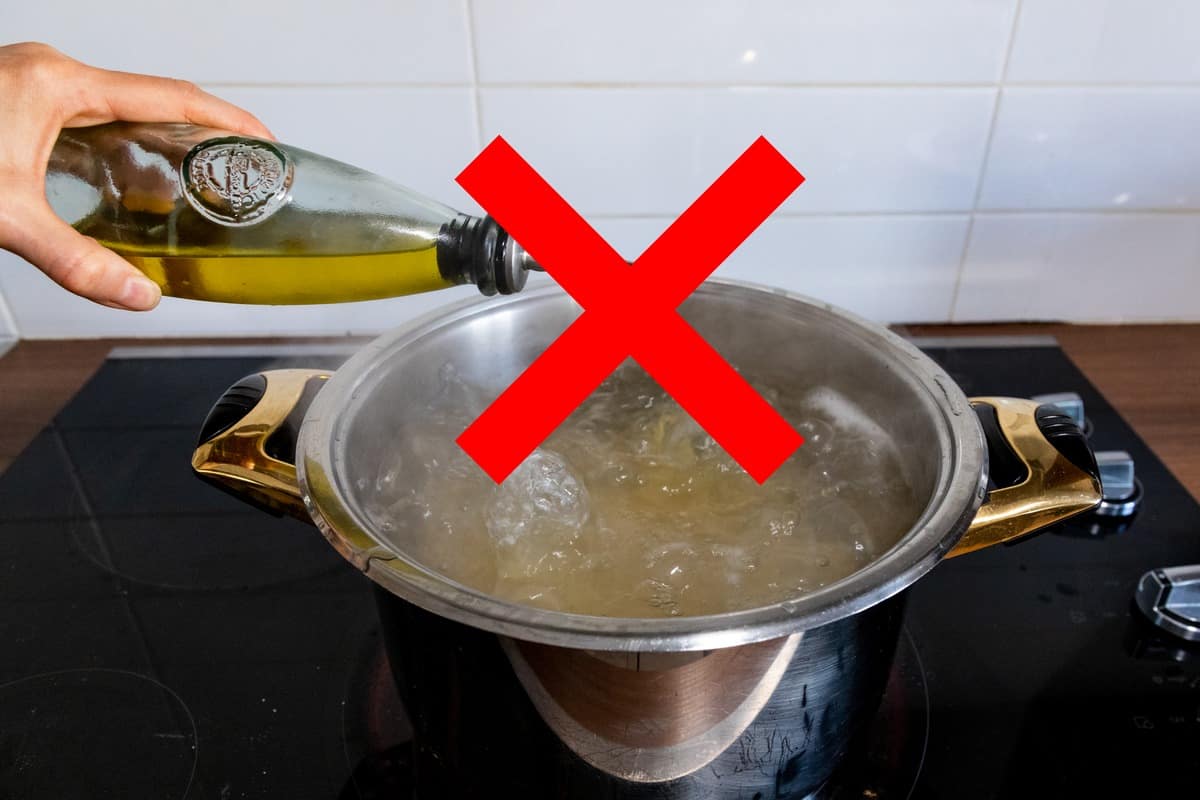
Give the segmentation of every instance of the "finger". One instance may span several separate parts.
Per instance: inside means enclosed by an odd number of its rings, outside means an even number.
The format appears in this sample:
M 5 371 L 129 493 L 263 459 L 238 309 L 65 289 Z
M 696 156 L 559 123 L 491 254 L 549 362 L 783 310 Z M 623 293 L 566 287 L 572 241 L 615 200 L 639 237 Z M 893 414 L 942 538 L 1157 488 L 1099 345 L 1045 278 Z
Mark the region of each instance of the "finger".
M 158 304 L 161 294 L 160 288 L 130 264 L 92 239 L 79 233 L 63 222 L 47 206 L 29 211 L 13 221 L 10 231 L 17 231 L 5 236 L 4 246 L 31 262 L 62 287 L 76 294 L 105 305 L 136 311 L 150 310 Z
M 87 68 L 85 83 L 91 96 L 99 99 L 95 106 L 67 123 L 67 127 L 96 124 L 116 120 L 135 122 L 186 122 L 262 138 L 275 139 L 265 125 L 249 112 L 209 93 L 187 81 L 91 68 Z

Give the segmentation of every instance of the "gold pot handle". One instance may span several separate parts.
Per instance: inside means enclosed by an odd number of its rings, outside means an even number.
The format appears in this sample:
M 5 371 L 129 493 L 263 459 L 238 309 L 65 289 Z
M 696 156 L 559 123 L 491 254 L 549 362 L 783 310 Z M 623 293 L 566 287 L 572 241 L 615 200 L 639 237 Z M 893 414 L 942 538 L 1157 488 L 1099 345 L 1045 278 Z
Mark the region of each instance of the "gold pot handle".
M 327 371 L 300 369 L 262 371 L 243 378 L 228 389 L 211 409 L 204 423 L 192 459 L 193 470 L 202 479 L 250 504 L 276 515 L 287 514 L 307 522 L 312 521 L 303 503 L 295 466 L 296 437 L 308 407 L 330 376 Z
M 998 397 L 971 398 L 972 406 L 979 417 L 988 444 L 990 487 L 988 496 L 964 535 L 946 557 L 952 557 L 1020 538 L 1095 507 L 1102 498 L 1098 467 L 1086 438 L 1073 421 L 1054 406 L 1021 399 Z

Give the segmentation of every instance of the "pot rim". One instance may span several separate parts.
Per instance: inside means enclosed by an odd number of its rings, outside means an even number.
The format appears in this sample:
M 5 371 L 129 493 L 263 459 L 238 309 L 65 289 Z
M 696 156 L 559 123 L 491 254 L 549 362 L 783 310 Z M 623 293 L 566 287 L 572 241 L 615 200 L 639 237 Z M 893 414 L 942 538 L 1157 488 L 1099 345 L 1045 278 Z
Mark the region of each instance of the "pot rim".
M 938 413 L 936 424 L 940 459 L 932 498 L 908 532 L 889 550 L 855 573 L 808 594 L 767 606 L 713 615 L 659 618 L 615 618 L 560 612 L 506 602 L 451 580 L 395 550 L 373 534 L 366 516 L 341 498 L 350 496 L 335 450 L 343 426 L 353 415 L 345 412 L 382 357 L 462 320 L 565 293 L 554 283 L 501 299 L 472 299 L 439 309 L 377 338 L 339 368 L 308 410 L 299 434 L 296 467 L 305 505 L 318 528 L 340 553 L 388 591 L 431 612 L 480 629 L 533 642 L 566 647 L 614 651 L 697 651 L 748 644 L 794 633 L 843 619 L 901 592 L 933 568 L 963 535 L 987 493 L 986 445 L 981 428 L 964 393 L 946 373 L 914 345 L 884 327 L 814 298 L 758 284 L 721 279 L 705 281 L 695 293 L 729 292 L 755 297 L 765 294 L 813 307 L 857 342 L 889 357 Z

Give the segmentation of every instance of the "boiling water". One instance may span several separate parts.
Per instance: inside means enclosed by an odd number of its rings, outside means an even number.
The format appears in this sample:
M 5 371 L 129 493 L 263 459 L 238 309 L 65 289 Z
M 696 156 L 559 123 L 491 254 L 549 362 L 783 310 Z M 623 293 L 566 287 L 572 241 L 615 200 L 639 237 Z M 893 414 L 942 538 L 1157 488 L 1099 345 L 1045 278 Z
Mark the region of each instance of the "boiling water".
M 501 485 L 494 484 L 453 441 L 486 404 L 482 393 L 461 379 L 450 364 L 443 370 L 441 394 L 416 429 L 405 432 L 401 451 L 380 469 L 377 479 L 358 484 L 376 525 L 411 556 L 454 580 L 504 599 L 550 609 L 606 616 L 637 617 L 701 615 L 768 605 L 807 593 L 847 576 L 879 556 L 899 539 L 919 513 L 918 501 L 902 473 L 893 441 L 852 400 L 828 388 L 816 388 L 798 397 L 781 397 L 764 386 L 756 387 L 804 435 L 806 442 L 764 485 L 758 485 L 696 423 L 639 368 L 627 361 Z

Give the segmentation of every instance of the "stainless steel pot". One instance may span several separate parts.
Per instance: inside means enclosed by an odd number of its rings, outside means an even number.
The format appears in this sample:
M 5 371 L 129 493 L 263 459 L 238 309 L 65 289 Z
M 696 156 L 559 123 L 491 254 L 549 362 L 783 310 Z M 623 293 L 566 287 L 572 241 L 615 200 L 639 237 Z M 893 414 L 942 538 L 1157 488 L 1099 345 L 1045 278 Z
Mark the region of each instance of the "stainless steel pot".
M 885 329 L 809 298 L 735 282 L 704 283 L 679 310 L 744 375 L 784 393 L 824 384 L 853 397 L 901 446 L 902 468 L 926 505 L 894 548 L 855 574 L 818 591 L 768 607 L 704 617 L 629 619 L 593 617 L 514 605 L 448 580 L 405 554 L 401 532 L 385 532 L 370 523 L 363 504 L 391 445 L 388 432 L 412 429 L 411 410 L 429 407 L 440 370 L 449 359 L 468 380 L 499 393 L 580 313 L 577 305 L 554 286 L 502 300 L 464 303 L 387 334 L 362 350 L 334 374 L 286 370 L 250 376 L 228 390 L 207 419 L 192 464 L 200 476 L 258 505 L 313 521 L 333 546 L 378 585 L 379 608 L 394 669 L 416 731 L 418 796 L 496 796 L 508 789 L 523 797 L 801 797 L 822 785 L 878 705 L 900 628 L 904 590 L 944 558 L 1016 538 L 1093 507 L 1101 497 L 1095 464 L 1082 433 L 1054 407 L 1011 398 L 967 398 L 948 376 L 920 351 Z

